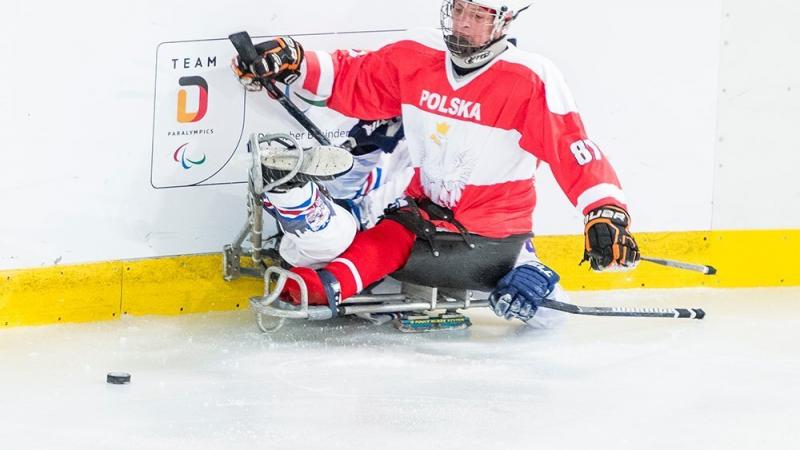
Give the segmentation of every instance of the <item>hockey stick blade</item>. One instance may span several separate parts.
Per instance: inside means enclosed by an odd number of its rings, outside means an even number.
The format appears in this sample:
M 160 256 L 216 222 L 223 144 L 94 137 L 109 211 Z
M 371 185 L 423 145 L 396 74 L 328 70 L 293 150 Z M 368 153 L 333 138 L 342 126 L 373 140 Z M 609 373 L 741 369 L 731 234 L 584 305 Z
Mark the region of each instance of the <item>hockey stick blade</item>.
M 551 300 L 545 300 L 540 306 L 573 314 L 582 315 L 607 316 L 622 317 L 646 317 L 669 318 L 682 318 L 702 320 L 705 316 L 704 310 L 697 308 L 642 308 L 620 307 L 584 307 L 572 304 Z
M 641 256 L 641 260 L 652 263 L 668 267 L 690 271 L 702 273 L 706 275 L 714 275 L 718 272 L 713 266 L 694 264 L 671 260 Z

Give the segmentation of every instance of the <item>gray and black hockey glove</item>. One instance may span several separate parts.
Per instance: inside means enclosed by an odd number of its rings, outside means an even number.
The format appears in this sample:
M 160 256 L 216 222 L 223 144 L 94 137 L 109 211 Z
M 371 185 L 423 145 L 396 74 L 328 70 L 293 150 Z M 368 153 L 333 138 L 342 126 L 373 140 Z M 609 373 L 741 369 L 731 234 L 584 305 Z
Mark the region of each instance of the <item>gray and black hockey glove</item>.
M 536 313 L 538 308 L 542 303 L 553 291 L 560 278 L 556 272 L 543 264 L 536 262 L 532 262 L 516 267 L 501 279 L 490 295 L 488 300 L 495 314 L 508 320 L 515 318 L 525 321 L 530 320 Z
M 593 210 L 585 216 L 585 249 L 583 261 L 589 261 L 592 269 L 596 271 L 611 270 L 627 270 L 636 267 L 640 259 L 639 249 L 633 237 L 629 232 L 630 218 L 628 214 L 622 207 L 607 205 Z

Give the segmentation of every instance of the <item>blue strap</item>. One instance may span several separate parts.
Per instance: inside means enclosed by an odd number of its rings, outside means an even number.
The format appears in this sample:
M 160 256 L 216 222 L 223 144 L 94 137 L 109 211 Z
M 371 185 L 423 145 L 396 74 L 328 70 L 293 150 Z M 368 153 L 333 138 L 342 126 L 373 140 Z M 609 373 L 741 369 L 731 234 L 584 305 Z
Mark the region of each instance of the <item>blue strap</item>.
M 341 287 L 339 282 L 332 273 L 326 270 L 322 269 L 317 271 L 318 276 L 322 282 L 330 308 L 332 312 L 332 317 L 336 317 L 338 314 L 338 310 L 337 306 L 341 301 Z

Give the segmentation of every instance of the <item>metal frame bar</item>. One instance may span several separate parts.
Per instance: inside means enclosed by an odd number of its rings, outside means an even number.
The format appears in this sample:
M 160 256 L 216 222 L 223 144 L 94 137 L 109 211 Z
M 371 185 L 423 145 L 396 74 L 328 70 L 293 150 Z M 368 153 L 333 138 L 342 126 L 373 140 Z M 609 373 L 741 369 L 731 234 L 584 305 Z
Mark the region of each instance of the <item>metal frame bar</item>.
M 281 133 L 265 134 L 251 133 L 248 142 L 248 149 L 251 154 L 251 166 L 249 172 L 247 202 L 248 212 L 246 221 L 233 243 L 223 246 L 223 277 L 227 282 L 243 276 L 262 277 L 264 273 L 263 264 L 263 228 L 264 224 L 262 200 L 263 193 L 293 178 L 299 171 L 303 162 L 304 152 L 298 141 L 289 135 Z M 261 144 L 268 144 L 276 142 L 290 150 L 296 150 L 298 154 L 297 162 L 294 168 L 286 175 L 271 183 L 264 185 L 261 161 L 262 153 Z M 240 257 L 244 255 L 249 256 L 257 268 L 242 267 Z M 249 236 L 250 248 L 242 248 L 243 243 Z
M 283 325 L 283 319 L 327 320 L 335 316 L 328 306 L 314 306 L 308 304 L 308 292 L 304 281 L 298 274 L 276 266 L 272 266 L 266 269 L 264 276 L 265 287 L 263 296 L 250 298 L 250 302 L 260 328 L 265 332 L 275 332 Z M 352 315 L 372 313 L 418 312 L 424 311 L 466 309 L 488 306 L 488 300 L 474 300 L 471 290 L 457 291 L 445 295 L 437 288 L 404 283 L 401 285 L 402 293 L 358 295 L 347 299 L 337 308 L 337 315 Z M 289 279 L 296 281 L 300 287 L 300 305 L 297 306 L 281 300 L 279 296 Z M 265 326 L 266 317 L 281 319 Z

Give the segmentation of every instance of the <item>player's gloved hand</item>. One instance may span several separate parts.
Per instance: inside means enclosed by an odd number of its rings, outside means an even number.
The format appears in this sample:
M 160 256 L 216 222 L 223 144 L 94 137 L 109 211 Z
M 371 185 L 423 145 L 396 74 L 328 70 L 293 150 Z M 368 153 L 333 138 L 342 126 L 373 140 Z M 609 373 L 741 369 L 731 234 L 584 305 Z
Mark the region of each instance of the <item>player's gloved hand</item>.
M 533 317 L 545 298 L 552 293 L 560 278 L 558 274 L 547 266 L 538 262 L 530 262 L 515 268 L 502 278 L 490 295 L 488 300 L 495 314 L 508 320 L 515 318 L 525 321 L 529 320 Z
M 252 91 L 260 90 L 262 86 L 258 78 L 272 79 L 285 84 L 290 84 L 299 77 L 301 64 L 304 58 L 304 51 L 302 45 L 290 37 L 284 36 L 263 42 L 255 46 L 257 51 L 261 58 L 248 66 L 238 56 L 234 57 L 231 63 L 232 70 L 247 90 Z
M 592 210 L 585 218 L 585 252 L 583 261 L 589 261 L 592 269 L 598 271 L 609 270 L 627 270 L 636 267 L 640 259 L 640 253 L 637 245 L 633 237 L 629 232 L 630 218 L 625 210 L 616 206 L 608 205 Z
M 405 138 L 402 118 L 399 116 L 391 119 L 371 121 L 360 120 L 348 133 L 348 140 L 344 143 L 350 148 L 351 153 L 355 155 L 362 155 L 375 151 L 379 149 L 386 153 L 392 153 L 401 139 Z
M 254 92 L 259 91 L 264 87 L 251 70 L 251 68 L 241 61 L 238 55 L 231 60 L 231 68 L 238 80 L 247 91 Z

